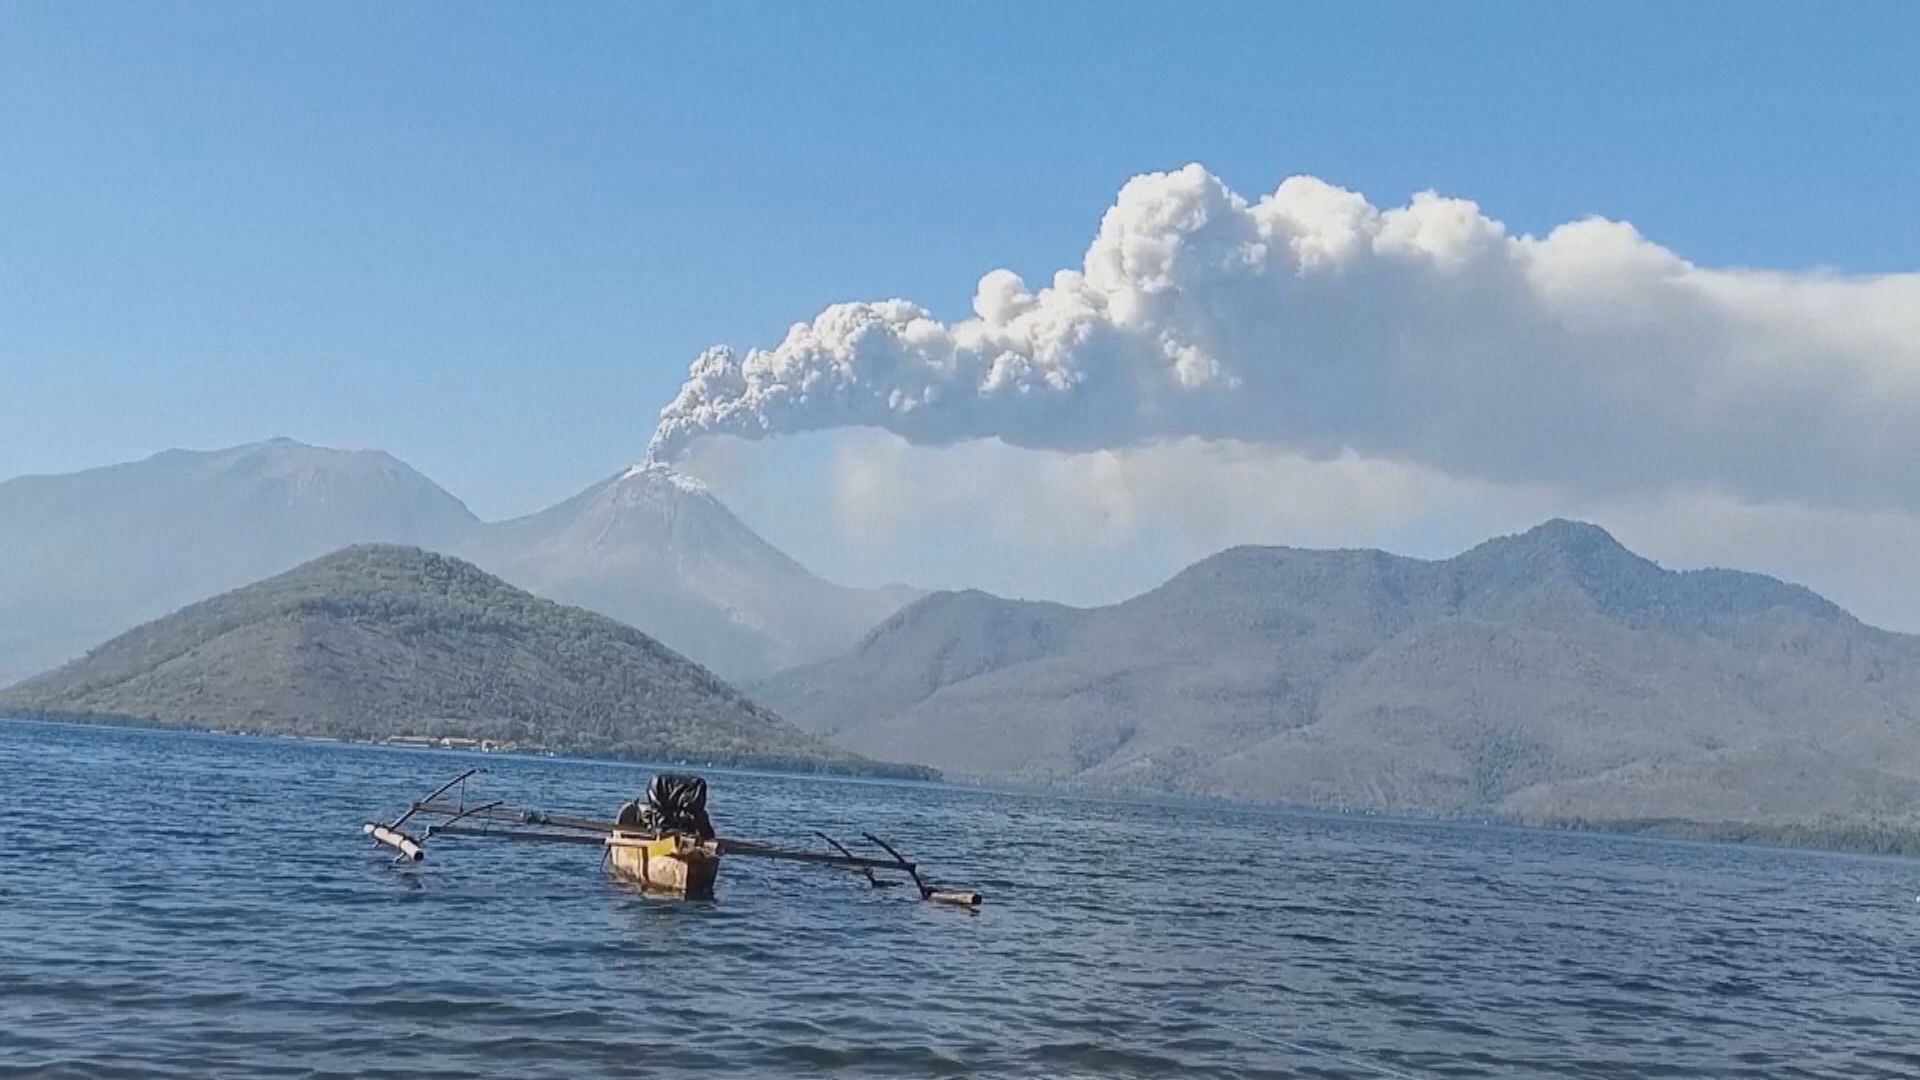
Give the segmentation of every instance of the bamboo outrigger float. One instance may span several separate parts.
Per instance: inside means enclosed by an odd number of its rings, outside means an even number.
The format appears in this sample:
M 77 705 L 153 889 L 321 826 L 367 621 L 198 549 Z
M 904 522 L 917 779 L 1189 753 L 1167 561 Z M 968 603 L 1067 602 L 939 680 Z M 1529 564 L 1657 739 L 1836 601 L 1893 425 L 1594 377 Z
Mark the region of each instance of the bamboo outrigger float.
M 465 797 L 465 782 L 483 769 L 468 769 L 410 806 L 391 822 L 369 821 L 362 830 L 377 843 L 396 851 L 396 861 L 422 861 L 426 843 L 441 836 L 598 846 L 611 873 L 648 891 L 697 899 L 712 898 L 722 858 L 736 856 L 815 864 L 862 874 L 874 889 L 905 884 L 880 875 L 887 870 L 907 874 L 923 900 L 968 908 L 976 908 L 983 900 L 978 891 L 937 888 L 922 880 L 917 866 L 876 835 L 862 835 L 885 855 L 857 855 L 824 833 L 817 833 L 834 851 L 804 851 L 761 842 L 716 836 L 705 812 L 706 784 L 700 777 L 664 774 L 653 777 L 645 799 L 626 803 L 611 821 L 505 806 L 498 802 L 469 804 Z M 402 828 L 417 816 L 434 819 L 417 837 Z M 458 787 L 460 793 L 451 801 L 445 797 Z

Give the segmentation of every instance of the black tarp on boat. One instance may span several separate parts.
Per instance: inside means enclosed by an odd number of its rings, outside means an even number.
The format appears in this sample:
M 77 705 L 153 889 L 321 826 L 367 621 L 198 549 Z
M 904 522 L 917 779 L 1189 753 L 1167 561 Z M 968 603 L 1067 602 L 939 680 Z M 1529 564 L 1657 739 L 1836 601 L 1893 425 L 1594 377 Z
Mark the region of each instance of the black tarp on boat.
M 644 805 L 637 800 L 622 807 L 619 817 L 619 825 L 645 829 L 662 834 L 684 834 L 710 840 L 715 834 L 706 810 L 707 784 L 703 777 L 681 774 L 658 774 L 649 782 Z

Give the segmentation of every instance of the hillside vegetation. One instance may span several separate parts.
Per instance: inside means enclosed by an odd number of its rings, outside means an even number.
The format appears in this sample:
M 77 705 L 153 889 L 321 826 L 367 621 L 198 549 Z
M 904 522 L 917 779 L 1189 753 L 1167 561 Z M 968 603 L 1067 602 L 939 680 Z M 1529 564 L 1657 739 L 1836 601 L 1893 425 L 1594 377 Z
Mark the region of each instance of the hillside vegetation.
M 1811 823 L 1840 831 L 1860 822 L 1908 826 L 1920 821 L 1920 638 L 1874 630 L 1807 590 L 1758 575 L 1722 570 L 1671 572 L 1633 554 L 1596 526 L 1557 521 L 1435 563 L 1372 552 L 1238 547 L 1200 562 L 1158 588 L 1124 603 L 1088 611 L 959 592 L 930 596 L 891 617 L 846 656 L 768 679 L 754 693 L 785 716 L 863 753 L 985 777 L 1427 814 L 1488 815 L 1542 822 Z
M 888 771 L 793 727 L 703 669 L 641 632 L 602 616 L 536 598 L 460 560 L 412 548 L 376 545 L 348 548 L 268 580 L 212 598 L 126 633 L 68 665 L 0 692 L 0 710 L 14 715 L 127 716 L 169 725 L 355 738 L 431 733 L 500 739 L 570 751 L 848 771 Z

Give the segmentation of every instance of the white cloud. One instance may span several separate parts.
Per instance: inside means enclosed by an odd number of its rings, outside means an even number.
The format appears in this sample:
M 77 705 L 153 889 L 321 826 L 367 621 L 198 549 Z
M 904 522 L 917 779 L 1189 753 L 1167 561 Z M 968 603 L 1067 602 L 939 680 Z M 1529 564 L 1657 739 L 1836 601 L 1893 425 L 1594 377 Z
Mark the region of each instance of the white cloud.
M 1551 488 L 1593 499 L 1714 491 L 1740 502 L 1920 511 L 1920 274 L 1856 277 L 1700 268 L 1621 223 L 1594 218 L 1561 226 L 1543 237 L 1513 236 L 1472 203 L 1427 193 L 1389 210 L 1311 177 L 1292 177 L 1259 201 L 1244 200 L 1198 166 L 1131 180 L 1106 214 L 1081 266 L 1036 289 L 1004 270 L 980 280 L 973 319 L 946 324 L 905 300 L 834 305 L 770 350 L 709 350 L 663 415 L 655 450 L 672 456 L 704 434 L 766 435 L 847 426 L 881 427 L 925 446 L 989 437 L 1042 450 L 1117 451 L 1172 439 L 1232 440 L 1337 461 L 1343 453 L 1476 482 Z
M 1350 452 L 1322 461 L 1251 444 L 1185 439 L 1136 448 L 1079 453 L 1029 452 L 981 439 L 943 448 L 916 447 L 890 435 L 865 435 L 838 439 L 833 472 L 834 505 L 844 533 L 863 542 L 882 542 L 906 528 L 933 522 L 980 525 L 994 538 L 1026 547 L 1113 548 L 1133 541 L 1145 530 L 1166 531 L 1202 555 L 1246 536 L 1287 536 L 1302 544 L 1333 542 L 1357 532 L 1372 533 L 1418 517 L 1438 505 L 1471 502 L 1492 489 L 1417 466 L 1366 459 Z
M 1264 198 L 1244 199 L 1197 165 L 1128 182 L 1077 267 L 1036 286 L 1003 269 L 980 278 L 970 319 L 946 323 L 906 300 L 833 305 L 770 349 L 707 351 L 661 419 L 654 452 L 717 461 L 713 433 L 749 439 L 853 427 L 885 431 L 833 435 L 813 486 L 835 509 L 808 560 L 839 576 L 901 578 L 1081 601 L 1116 599 L 1230 543 L 1371 546 L 1436 557 L 1556 514 L 1599 521 L 1635 549 L 1675 566 L 1719 564 L 1771 572 L 1822 591 L 1874 623 L 1920 630 L 1920 578 L 1907 563 L 1920 545 L 1920 273 L 1871 276 L 1701 267 L 1618 221 L 1589 217 L 1536 236 L 1512 234 L 1473 203 L 1426 192 L 1390 209 L 1311 177 L 1291 177 Z
M 860 578 L 859 567 L 886 563 L 889 577 L 1087 603 L 1115 601 L 1153 585 L 1192 561 L 1238 543 L 1315 547 L 1379 547 L 1424 558 L 1446 557 L 1491 536 L 1515 532 L 1557 515 L 1599 522 L 1635 550 L 1673 568 L 1726 566 L 1768 573 L 1815 588 L 1875 625 L 1920 631 L 1920 575 L 1903 571 L 1920 545 L 1920 516 L 1898 511 L 1840 511 L 1790 503 L 1751 503 L 1713 493 L 1687 492 L 1595 497 L 1540 486 L 1455 479 L 1430 468 L 1347 453 L 1321 460 L 1270 447 L 1189 439 L 1132 449 L 1074 454 L 1017 449 L 989 439 L 930 449 L 872 433 L 836 437 L 827 476 L 838 541 L 808 552 L 827 572 Z

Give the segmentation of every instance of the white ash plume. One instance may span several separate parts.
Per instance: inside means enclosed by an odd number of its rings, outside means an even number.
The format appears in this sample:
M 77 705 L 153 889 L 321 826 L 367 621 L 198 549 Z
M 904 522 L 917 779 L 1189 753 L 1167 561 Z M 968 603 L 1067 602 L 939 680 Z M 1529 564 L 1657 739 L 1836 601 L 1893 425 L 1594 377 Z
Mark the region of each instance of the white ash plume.
M 989 436 L 1020 447 L 1079 451 L 1187 437 L 1242 440 L 1322 456 L 1349 450 L 1488 481 L 1549 483 L 1570 491 L 1718 490 L 1757 500 L 1920 508 L 1920 275 L 1851 276 L 1701 268 L 1616 221 L 1588 217 L 1538 237 L 1512 234 L 1470 202 L 1424 193 L 1391 210 L 1314 178 L 1297 175 L 1251 203 L 1196 164 L 1126 183 L 1077 270 L 1062 270 L 1038 290 L 1002 269 L 980 279 L 972 318 L 945 324 L 907 300 L 835 304 L 770 349 L 711 348 L 696 359 L 678 396 L 662 411 L 649 459 L 669 462 L 707 433 L 753 438 L 848 425 L 881 428 L 929 446 Z

